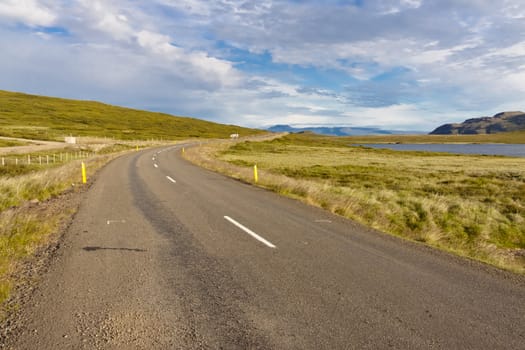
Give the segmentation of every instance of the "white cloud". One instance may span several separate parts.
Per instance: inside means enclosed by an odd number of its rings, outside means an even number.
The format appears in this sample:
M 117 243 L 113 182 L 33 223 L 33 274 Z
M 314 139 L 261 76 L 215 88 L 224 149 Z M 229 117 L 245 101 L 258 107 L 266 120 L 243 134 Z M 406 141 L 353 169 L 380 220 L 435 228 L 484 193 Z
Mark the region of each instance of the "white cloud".
M 115 40 L 129 41 L 133 36 L 134 30 L 125 14 L 120 12 L 116 6 L 110 3 L 96 0 L 78 0 L 79 7 L 76 14 L 81 23 L 82 24 L 76 25 L 83 31 L 91 29 L 108 35 Z
M 57 16 L 48 8 L 40 3 L 36 0 L 3 0 L 0 4 L 0 16 L 8 19 L 21 22 L 29 26 L 51 26 L 55 21 Z
M 388 15 L 396 14 L 402 11 L 409 9 L 416 9 L 421 6 L 422 0 L 402 0 L 398 1 L 394 0 L 395 1 L 379 1 L 378 4 L 379 11 L 381 14 Z
M 214 6 L 213 5 L 214 1 L 212 2 L 196 0 L 160 0 L 159 3 L 163 5 L 176 8 L 179 10 L 191 15 L 208 16 L 210 15 Z
M 360 117 L 355 119 L 356 125 L 365 126 L 374 126 L 381 125 L 397 129 L 408 129 L 427 126 L 423 116 L 427 118 L 430 116 L 428 111 L 423 111 L 419 106 L 404 104 L 375 108 L 360 108 L 355 110 L 352 114 Z
M 419 8 L 421 5 L 423 1 L 424 0 L 401 0 L 401 5 L 406 6 L 410 8 Z
M 172 55 L 173 59 L 179 56 L 179 49 L 170 44 L 170 40 L 169 36 L 144 30 L 142 30 L 136 34 L 137 40 L 140 46 L 144 47 L 149 49 L 155 53 L 166 55 Z
M 128 24 L 126 20 L 124 20 L 125 16 L 121 15 L 116 15 L 108 13 L 104 13 L 106 14 L 101 14 L 100 19 L 96 26 L 96 27 L 102 31 L 106 31 L 119 40 L 126 39 L 132 34 L 132 30 Z
M 229 62 L 212 57 L 203 52 L 188 52 L 171 44 L 171 40 L 169 36 L 143 30 L 136 34 L 137 40 L 140 46 L 149 50 L 153 53 L 159 55 L 166 60 L 172 62 L 176 65 L 173 69 L 182 69 L 195 78 L 216 83 L 222 86 L 233 86 L 239 83 L 239 75 Z
M 503 48 L 493 49 L 492 49 L 490 53 L 484 56 L 485 58 L 498 57 L 498 56 L 503 57 L 525 57 L 525 41 L 523 41 Z

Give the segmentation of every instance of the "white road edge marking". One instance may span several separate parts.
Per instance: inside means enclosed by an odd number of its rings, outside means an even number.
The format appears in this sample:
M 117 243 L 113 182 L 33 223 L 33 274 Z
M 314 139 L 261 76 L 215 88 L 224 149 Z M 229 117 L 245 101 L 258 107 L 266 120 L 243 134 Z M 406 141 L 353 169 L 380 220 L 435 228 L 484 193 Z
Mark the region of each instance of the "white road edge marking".
M 156 164 L 153 165 L 155 166 L 153 167 L 158 168 L 158 165 Z
M 173 183 L 176 183 L 176 180 L 175 180 L 169 176 L 166 176 L 167 179 Z
M 250 235 L 257 240 L 261 242 L 267 246 L 271 248 L 275 248 L 277 247 L 270 242 L 265 239 L 249 229 L 236 221 L 228 216 L 224 216 L 225 219 L 231 223 L 244 231 Z
M 107 220 L 107 225 L 109 225 L 113 223 L 124 223 L 127 221 L 123 220 Z

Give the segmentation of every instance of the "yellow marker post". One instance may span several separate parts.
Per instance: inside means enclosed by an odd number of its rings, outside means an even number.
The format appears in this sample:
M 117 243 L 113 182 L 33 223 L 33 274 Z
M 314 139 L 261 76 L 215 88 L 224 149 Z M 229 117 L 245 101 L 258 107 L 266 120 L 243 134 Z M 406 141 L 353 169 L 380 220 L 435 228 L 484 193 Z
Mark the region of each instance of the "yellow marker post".
M 82 183 L 85 184 L 86 182 L 86 170 L 85 163 L 83 162 L 81 163 L 82 173 Z
M 185 152 L 185 148 L 183 146 L 182 150 L 182 154 L 186 153 Z
M 140 150 L 139 149 L 137 144 L 136 147 L 136 151 Z
M 258 174 L 257 165 L 254 165 L 254 180 L 256 184 L 258 181 Z

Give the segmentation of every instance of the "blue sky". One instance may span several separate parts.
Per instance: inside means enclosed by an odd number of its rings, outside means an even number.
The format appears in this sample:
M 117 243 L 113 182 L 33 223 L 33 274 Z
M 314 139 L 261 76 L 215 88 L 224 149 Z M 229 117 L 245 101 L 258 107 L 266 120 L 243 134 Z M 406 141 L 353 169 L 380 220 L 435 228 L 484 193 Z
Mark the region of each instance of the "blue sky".
M 86 99 L 253 127 L 289 124 L 300 126 L 323 125 L 366 126 L 388 129 L 429 131 L 441 124 L 504 111 L 525 109 L 525 3 L 521 0 L 352 0 L 311 1 L 173 0 L 0 0 L 0 89 L 80 99 Z

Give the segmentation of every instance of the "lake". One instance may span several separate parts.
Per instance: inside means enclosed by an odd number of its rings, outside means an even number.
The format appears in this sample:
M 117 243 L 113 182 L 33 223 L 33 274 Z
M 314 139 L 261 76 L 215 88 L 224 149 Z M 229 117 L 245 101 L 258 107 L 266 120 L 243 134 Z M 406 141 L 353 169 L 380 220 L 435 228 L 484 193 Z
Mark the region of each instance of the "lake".
M 494 155 L 510 156 L 517 157 L 525 157 L 525 144 L 361 144 L 361 146 L 383 149 L 388 149 L 400 151 L 418 151 L 441 152 L 460 154 Z

